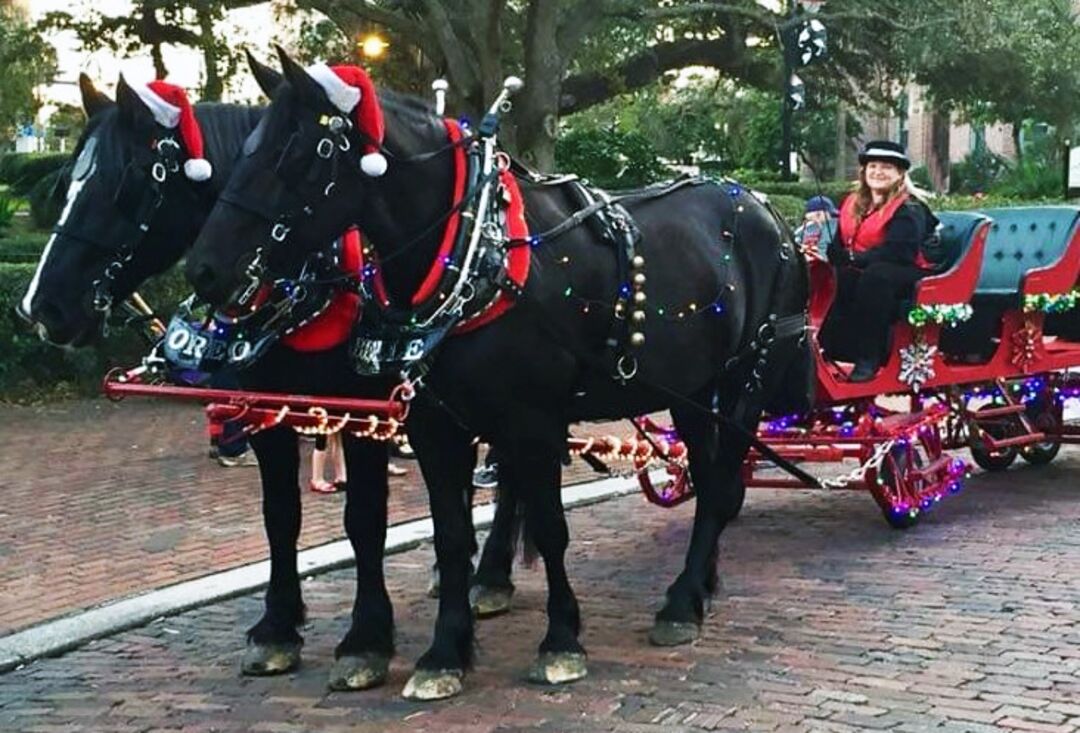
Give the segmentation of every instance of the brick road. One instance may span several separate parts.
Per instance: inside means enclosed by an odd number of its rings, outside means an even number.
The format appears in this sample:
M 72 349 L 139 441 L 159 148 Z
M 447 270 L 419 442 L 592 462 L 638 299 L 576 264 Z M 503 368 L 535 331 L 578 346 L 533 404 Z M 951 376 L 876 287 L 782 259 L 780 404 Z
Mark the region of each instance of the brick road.
M 740 521 L 723 536 L 722 585 L 703 639 L 690 649 L 651 649 L 644 640 L 652 612 L 683 554 L 692 506 L 662 511 L 633 496 L 572 512 L 571 576 L 581 596 L 592 675 L 574 686 L 548 690 L 519 681 L 543 630 L 543 573 L 522 569 L 515 613 L 480 624 L 478 670 L 468 678 L 466 695 L 452 702 L 423 706 L 398 698 L 411 664 L 428 641 L 434 604 L 423 596 L 429 547 L 390 557 L 387 570 L 397 611 L 399 650 L 388 687 L 365 693 L 327 693 L 325 683 L 334 644 L 343 632 L 352 591 L 351 572 L 339 570 L 304 584 L 311 614 L 303 669 L 283 679 L 241 679 L 237 673 L 243 629 L 258 616 L 257 596 L 234 599 L 123 633 L 55 659 L 39 661 L 0 678 L 0 731 L 158 731 L 266 733 L 429 730 L 444 733 L 500 731 L 617 731 L 651 733 L 685 730 L 836 731 L 1073 731 L 1080 727 L 1080 451 L 1070 450 L 1050 467 L 976 476 L 965 491 L 945 502 L 918 527 L 904 534 L 887 529 L 868 496 L 852 493 L 753 491 Z
M 0 598 L 0 635 L 52 618 L 210 573 L 266 559 L 267 551 L 262 526 L 258 472 L 252 468 L 224 469 L 206 458 L 207 443 L 201 407 L 132 399 L 117 404 L 100 399 L 62 403 L 36 408 L 0 406 Z M 342 495 L 324 496 L 303 492 L 303 529 L 299 543 L 305 548 L 342 538 Z M 427 500 L 414 462 L 402 462 L 412 470 L 409 476 L 391 479 L 391 521 L 396 523 L 427 515 Z M 578 462 L 567 474 L 572 483 L 596 475 Z M 303 487 L 309 474 L 305 458 Z

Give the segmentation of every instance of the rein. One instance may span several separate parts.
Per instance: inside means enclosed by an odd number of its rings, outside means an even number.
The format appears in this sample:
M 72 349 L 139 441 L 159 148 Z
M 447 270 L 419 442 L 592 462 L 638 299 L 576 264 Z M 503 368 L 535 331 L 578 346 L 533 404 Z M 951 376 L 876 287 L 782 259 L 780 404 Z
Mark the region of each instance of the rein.
M 149 186 L 146 174 L 139 162 L 133 161 L 126 167 L 114 195 L 114 202 L 126 216 L 122 204 L 131 199 L 137 199 L 133 214 L 124 217 L 134 228 L 133 236 L 125 240 L 114 251 L 114 258 L 106 264 L 101 276 L 93 281 L 92 309 L 104 316 L 102 323 L 103 335 L 108 336 L 108 317 L 114 305 L 113 288 L 117 278 L 133 259 L 137 248 L 146 237 L 168 191 L 176 189 L 177 174 L 181 168 L 180 156 L 181 146 L 174 138 L 168 137 L 157 141 L 153 148 L 153 161 L 149 169 Z M 108 251 L 111 244 L 88 237 L 75 229 L 60 225 L 53 228 L 53 233 Z

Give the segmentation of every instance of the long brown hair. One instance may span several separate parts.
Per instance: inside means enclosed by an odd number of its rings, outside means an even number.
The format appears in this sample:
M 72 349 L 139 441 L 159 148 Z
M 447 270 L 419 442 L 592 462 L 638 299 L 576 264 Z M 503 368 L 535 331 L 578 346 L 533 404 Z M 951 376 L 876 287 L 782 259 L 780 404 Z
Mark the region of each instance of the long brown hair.
M 859 176 L 854 188 L 854 193 L 856 200 L 854 212 L 856 223 L 860 223 L 873 209 L 873 201 L 871 191 L 866 180 L 866 165 L 861 165 L 859 169 Z M 887 194 L 882 205 L 883 206 L 898 196 L 910 192 L 907 181 L 907 177 L 900 168 L 901 177 Z

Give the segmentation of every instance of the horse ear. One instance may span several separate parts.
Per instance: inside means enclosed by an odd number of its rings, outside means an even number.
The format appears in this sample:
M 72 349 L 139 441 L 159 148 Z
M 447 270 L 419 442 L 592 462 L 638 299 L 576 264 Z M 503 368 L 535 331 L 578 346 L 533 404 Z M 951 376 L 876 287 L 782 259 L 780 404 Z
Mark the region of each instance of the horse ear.
M 79 84 L 84 112 L 89 119 L 113 105 L 113 101 L 108 96 L 96 89 L 91 79 L 84 73 L 80 73 L 79 80 Z
M 321 98 L 325 104 L 325 94 L 321 97 L 322 89 L 314 79 L 308 74 L 306 70 L 290 57 L 286 51 L 279 45 L 275 45 L 282 67 L 285 78 L 300 97 L 303 102 L 312 106 L 317 106 Z
M 121 119 L 135 129 L 154 124 L 153 113 L 134 90 L 129 85 L 121 74 L 117 84 L 117 96 L 116 101 L 120 111 Z
M 283 80 L 282 74 L 274 69 L 258 61 L 252 54 L 249 49 L 245 49 L 245 53 L 249 66 L 256 81 L 266 96 L 272 98 L 274 92 Z

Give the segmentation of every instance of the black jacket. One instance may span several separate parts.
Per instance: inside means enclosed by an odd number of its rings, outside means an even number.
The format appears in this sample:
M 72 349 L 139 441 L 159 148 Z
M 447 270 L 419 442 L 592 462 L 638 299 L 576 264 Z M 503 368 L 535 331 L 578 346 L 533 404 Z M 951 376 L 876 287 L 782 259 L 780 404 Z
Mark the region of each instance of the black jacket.
M 927 238 L 935 232 L 938 220 L 922 201 L 914 197 L 909 197 L 907 201 L 896 211 L 885 227 L 885 239 L 880 245 L 864 252 L 853 253 L 841 244 L 849 234 L 841 229 L 828 248 L 827 255 L 830 262 L 838 266 L 853 266 L 861 269 L 878 262 L 886 262 L 905 265 L 915 265 L 916 257 Z

